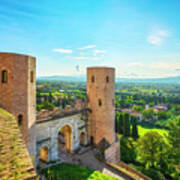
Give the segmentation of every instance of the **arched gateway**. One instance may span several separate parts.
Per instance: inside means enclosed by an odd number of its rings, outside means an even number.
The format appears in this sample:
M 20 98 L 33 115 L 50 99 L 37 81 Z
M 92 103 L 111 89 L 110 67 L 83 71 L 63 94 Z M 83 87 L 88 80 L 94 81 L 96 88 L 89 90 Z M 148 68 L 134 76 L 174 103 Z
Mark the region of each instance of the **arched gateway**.
M 47 146 L 43 146 L 43 148 L 42 146 L 39 152 L 39 163 L 42 164 L 45 162 L 48 162 L 48 147 Z
M 60 130 L 58 134 L 58 151 L 59 153 L 64 152 L 72 153 L 72 128 L 68 125 L 64 125 L 66 126 L 63 126 Z

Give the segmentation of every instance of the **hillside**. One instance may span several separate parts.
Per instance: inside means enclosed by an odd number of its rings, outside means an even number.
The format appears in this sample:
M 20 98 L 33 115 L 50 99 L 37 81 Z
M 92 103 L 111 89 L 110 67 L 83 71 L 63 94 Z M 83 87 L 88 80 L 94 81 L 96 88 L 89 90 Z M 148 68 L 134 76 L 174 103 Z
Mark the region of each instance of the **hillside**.
M 151 78 L 147 79 L 149 78 L 144 79 L 132 78 L 116 78 L 116 83 L 150 83 L 150 84 L 154 83 L 165 84 L 180 84 L 180 76 L 175 76 L 177 77 L 158 78 Z M 37 80 L 42 81 L 58 81 L 75 82 L 86 82 L 86 76 L 46 76 L 42 77 L 38 77 Z

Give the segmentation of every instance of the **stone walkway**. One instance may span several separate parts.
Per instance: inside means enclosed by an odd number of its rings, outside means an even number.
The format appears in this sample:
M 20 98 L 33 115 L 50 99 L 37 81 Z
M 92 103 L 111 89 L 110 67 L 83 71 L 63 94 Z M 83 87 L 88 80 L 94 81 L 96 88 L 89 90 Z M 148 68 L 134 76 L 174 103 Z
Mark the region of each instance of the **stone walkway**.
M 109 176 L 111 176 L 121 180 L 129 180 L 129 178 L 128 178 L 119 172 L 111 168 L 95 158 L 92 150 L 88 150 L 88 151 L 82 154 L 75 154 L 61 153 L 60 157 L 62 161 L 67 163 L 71 163 L 84 166 L 85 167 L 100 171 L 101 172 Z

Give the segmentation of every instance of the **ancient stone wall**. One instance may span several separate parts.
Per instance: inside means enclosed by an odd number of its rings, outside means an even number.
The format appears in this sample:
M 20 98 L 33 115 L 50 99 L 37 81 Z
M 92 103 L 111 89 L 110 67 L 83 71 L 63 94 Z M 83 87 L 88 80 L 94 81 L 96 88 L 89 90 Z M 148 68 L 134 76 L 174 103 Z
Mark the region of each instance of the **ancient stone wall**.
M 118 140 L 117 142 L 113 143 L 110 147 L 105 150 L 105 160 L 106 162 L 115 164 L 119 165 L 120 161 L 120 141 Z

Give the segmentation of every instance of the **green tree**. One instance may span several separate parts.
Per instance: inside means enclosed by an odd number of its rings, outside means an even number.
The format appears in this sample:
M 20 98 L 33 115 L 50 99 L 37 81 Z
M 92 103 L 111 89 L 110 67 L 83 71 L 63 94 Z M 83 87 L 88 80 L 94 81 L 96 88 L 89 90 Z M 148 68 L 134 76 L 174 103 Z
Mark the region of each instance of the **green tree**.
M 47 101 L 43 101 L 45 102 L 42 104 L 42 109 L 53 110 L 55 107 L 53 104 Z
M 123 129 L 123 135 L 126 137 L 130 136 L 130 117 L 128 113 L 124 113 L 123 118 L 123 126 L 124 124 Z
M 135 140 L 139 137 L 138 133 L 137 122 L 137 117 L 133 116 L 131 117 L 132 123 L 132 136 Z
M 122 111 L 119 115 L 119 133 L 122 134 L 123 134 L 123 115 Z
M 152 108 L 148 109 L 143 111 L 143 116 L 147 119 L 153 119 L 154 112 Z
M 171 144 L 170 158 L 172 159 L 173 163 L 176 167 L 177 164 L 177 166 L 179 165 L 180 167 L 180 116 L 177 117 L 169 121 L 169 126 L 168 124 L 169 130 L 168 137 L 167 137 L 169 141 L 170 146 Z
M 158 120 L 164 120 L 168 118 L 167 113 L 166 111 L 158 111 L 157 114 Z
M 119 131 L 118 127 L 119 129 L 119 123 L 118 119 L 119 117 L 119 113 L 116 112 L 115 117 L 115 132 L 118 133 Z
M 136 154 L 135 141 L 130 137 L 128 138 L 123 136 L 120 141 L 120 154 L 121 160 L 127 163 L 134 162 L 136 159 Z
M 148 131 L 150 132 L 145 133 L 145 135 L 140 138 L 139 139 L 137 145 L 137 152 L 141 161 L 147 166 L 145 167 L 155 167 L 160 161 L 162 156 L 161 152 L 163 151 L 161 150 L 165 150 L 166 146 L 164 139 L 158 132 L 152 131 Z
M 140 105 L 134 105 L 133 108 L 134 111 L 139 113 L 143 111 L 144 109 L 144 107 Z

